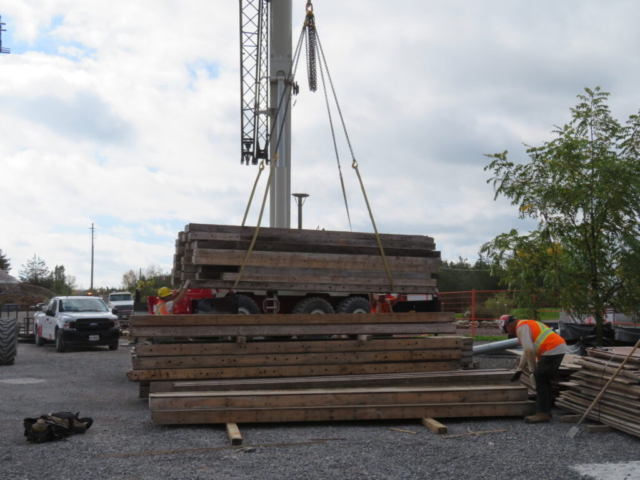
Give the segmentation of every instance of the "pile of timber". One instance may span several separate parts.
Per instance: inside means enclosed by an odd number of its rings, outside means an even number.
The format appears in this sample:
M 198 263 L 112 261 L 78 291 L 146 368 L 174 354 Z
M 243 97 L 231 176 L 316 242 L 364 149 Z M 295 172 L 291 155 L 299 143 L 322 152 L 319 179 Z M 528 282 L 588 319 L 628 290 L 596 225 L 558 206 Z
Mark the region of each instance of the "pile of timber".
M 238 285 L 237 291 L 262 291 L 345 292 L 349 293 L 390 292 L 410 294 L 434 293 L 440 260 L 440 252 L 436 251 L 433 237 L 415 235 L 380 234 L 381 240 L 394 283 L 393 289 L 390 283 L 375 235 L 371 233 L 261 228 Z M 188 224 L 178 237 L 174 259 L 173 280 L 176 285 L 189 279 L 194 288 L 232 289 L 249 250 L 255 231 L 255 227 L 197 224 Z
M 446 335 L 455 333 L 454 316 L 449 313 L 403 313 L 399 314 L 261 315 L 140 315 L 132 318 L 130 332 L 132 336 L 166 341 L 173 343 L 139 344 L 133 348 L 133 369 L 127 373 L 130 380 L 140 382 L 142 396 L 148 396 L 154 422 L 164 424 L 266 422 L 495 416 L 520 416 L 531 413 L 534 403 L 527 401 L 527 388 L 509 383 L 510 373 L 505 371 L 460 371 L 464 349 L 469 350 L 471 343 L 462 337 Z M 415 336 L 435 333 L 442 336 Z
M 587 417 L 617 429 L 636 436 L 640 436 L 640 351 L 636 351 L 623 367 L 601 398 Z M 581 357 L 577 362 L 581 367 L 580 371 L 572 375 L 571 381 L 564 384 L 567 388 L 556 401 L 557 405 L 581 415 L 585 412 L 629 353 L 632 347 L 609 347 L 605 350 L 596 348 L 587 349 L 587 357 Z
M 375 373 L 395 373 L 458 370 L 461 365 L 463 342 L 462 337 L 393 338 L 397 334 L 455 334 L 452 313 L 431 313 L 373 314 L 361 315 L 345 314 L 314 315 L 310 314 L 266 315 L 138 315 L 132 317 L 130 332 L 131 337 L 181 339 L 189 339 L 188 342 L 153 345 L 139 345 L 134 348 L 133 368 L 127 375 L 134 381 L 146 381 L 299 376 Z M 346 335 L 363 338 L 376 335 L 389 337 L 365 341 L 334 338 L 318 340 L 317 337 L 341 337 Z M 273 340 L 246 342 L 221 342 L 215 340 L 228 337 L 242 339 L 259 337 Z
M 428 373 L 292 378 L 267 381 L 243 380 L 195 382 L 175 382 L 161 386 L 172 391 L 157 391 L 153 383 L 149 400 L 153 421 L 159 424 L 187 424 L 318 421 L 474 417 L 523 416 L 533 413 L 534 403 L 527 400 L 526 388 L 510 383 L 511 372 L 505 370 L 469 371 Z

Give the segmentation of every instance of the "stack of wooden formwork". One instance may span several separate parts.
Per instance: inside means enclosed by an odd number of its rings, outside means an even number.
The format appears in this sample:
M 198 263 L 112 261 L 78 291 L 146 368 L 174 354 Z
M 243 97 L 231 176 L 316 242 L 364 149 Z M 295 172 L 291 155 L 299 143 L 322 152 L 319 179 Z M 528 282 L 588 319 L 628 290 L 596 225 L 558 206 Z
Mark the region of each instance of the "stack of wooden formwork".
M 617 429 L 636 436 L 640 436 L 640 351 L 636 351 L 623 367 L 601 398 L 587 417 Z M 582 415 L 587 410 L 625 358 L 629 354 L 632 347 L 609 347 L 605 350 L 593 348 L 587 350 L 587 356 L 579 358 L 576 362 L 581 368 L 579 372 L 573 374 L 570 381 L 563 384 L 567 388 L 556 401 L 558 405 L 572 412 Z
M 175 343 L 135 346 L 133 358 L 133 368 L 128 375 L 131 380 L 140 382 L 143 396 L 150 390 L 149 400 L 154 421 L 158 423 L 225 423 L 342 420 L 363 419 L 524 415 L 531 412 L 533 403 L 527 401 L 527 389 L 509 383 L 506 373 L 459 372 L 465 343 L 462 337 L 446 336 L 411 338 L 396 338 L 392 335 L 455 334 L 452 314 L 442 313 L 405 313 L 400 314 L 340 315 L 235 315 L 137 316 L 132 319 L 131 335 L 145 338 L 172 338 Z M 380 335 L 385 337 L 366 340 L 354 340 L 335 337 L 344 335 L 363 336 Z M 259 336 L 267 339 L 260 341 L 246 341 Z M 235 342 L 217 340 L 229 337 L 236 338 Z M 318 334 L 332 339 L 313 339 Z
M 388 292 L 411 294 L 427 294 L 435 291 L 441 252 L 435 251 L 434 239 L 428 236 L 384 234 L 380 236 L 394 284 L 390 283 L 375 235 L 369 233 L 261 228 L 236 290 L 264 291 L 341 292 L 353 293 Z M 238 277 L 255 232 L 255 227 L 244 227 L 220 225 L 190 224 L 178 236 L 174 259 L 173 280 L 176 285 L 187 279 L 192 281 L 192 285 L 203 288 L 232 289 Z

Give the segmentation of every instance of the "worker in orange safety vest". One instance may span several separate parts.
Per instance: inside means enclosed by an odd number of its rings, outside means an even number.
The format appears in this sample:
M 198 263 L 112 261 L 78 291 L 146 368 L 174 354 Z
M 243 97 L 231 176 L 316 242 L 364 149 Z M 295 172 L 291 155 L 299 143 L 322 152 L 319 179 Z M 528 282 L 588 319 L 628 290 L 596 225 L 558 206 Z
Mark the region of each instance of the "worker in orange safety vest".
M 564 339 L 543 323 L 533 320 L 519 320 L 513 316 L 509 316 L 505 321 L 503 327 L 504 332 L 508 334 L 510 338 L 517 338 L 524 351 L 519 364 L 513 377 L 512 382 L 518 381 L 526 364 L 532 374 L 532 381 L 536 389 L 536 414 L 525 418 L 526 423 L 549 423 L 551 408 L 553 400 L 551 382 L 558 371 L 564 356 L 569 350 Z
M 164 315 L 173 314 L 174 306 L 183 300 L 186 295 L 189 282 L 188 279 L 177 291 L 173 292 L 167 287 L 161 287 L 158 291 L 158 295 L 159 299 L 157 304 L 154 307 L 155 314 Z
M 400 300 L 400 294 L 377 294 L 369 293 L 369 300 L 371 308 L 371 313 L 393 313 L 393 306 L 397 304 Z

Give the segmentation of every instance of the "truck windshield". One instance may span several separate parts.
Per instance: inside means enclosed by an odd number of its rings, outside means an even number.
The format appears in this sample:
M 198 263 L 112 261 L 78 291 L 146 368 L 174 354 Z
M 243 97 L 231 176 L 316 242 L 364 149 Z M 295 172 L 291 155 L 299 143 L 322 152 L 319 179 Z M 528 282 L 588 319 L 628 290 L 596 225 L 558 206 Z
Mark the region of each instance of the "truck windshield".
M 111 294 L 109 297 L 110 301 L 131 301 L 132 299 L 132 295 L 127 293 L 128 294 Z
M 109 310 L 105 303 L 101 299 L 95 298 L 77 298 L 73 299 L 62 299 L 60 302 L 60 312 L 108 312 Z

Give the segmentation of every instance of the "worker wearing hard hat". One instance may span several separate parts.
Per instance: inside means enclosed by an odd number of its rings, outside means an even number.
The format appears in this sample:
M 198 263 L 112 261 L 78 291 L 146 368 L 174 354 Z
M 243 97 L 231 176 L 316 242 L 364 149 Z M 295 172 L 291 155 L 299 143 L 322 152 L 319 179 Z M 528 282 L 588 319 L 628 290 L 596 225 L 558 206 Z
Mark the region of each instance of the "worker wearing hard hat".
M 187 280 L 179 289 L 173 292 L 167 287 L 161 287 L 158 291 L 158 302 L 154 307 L 155 314 L 164 315 L 168 315 L 173 313 L 174 307 L 175 305 L 183 300 L 186 294 L 189 281 Z
M 371 313 L 393 313 L 393 306 L 397 304 L 400 300 L 400 294 L 374 294 L 370 293 L 369 296 L 369 300 L 371 308 Z
M 519 364 L 512 379 L 513 383 L 519 379 L 525 366 L 528 365 L 536 391 L 536 414 L 525 418 L 526 423 L 549 423 L 551 408 L 553 399 L 552 395 L 551 382 L 559 369 L 564 355 L 568 352 L 568 348 L 563 338 L 541 322 L 533 320 L 519 320 L 513 316 L 509 316 L 504 322 L 503 331 L 513 338 L 517 337 L 524 351 Z

